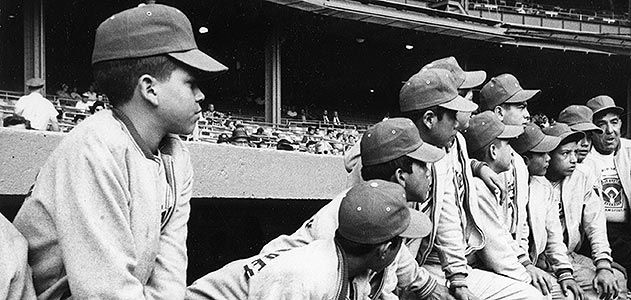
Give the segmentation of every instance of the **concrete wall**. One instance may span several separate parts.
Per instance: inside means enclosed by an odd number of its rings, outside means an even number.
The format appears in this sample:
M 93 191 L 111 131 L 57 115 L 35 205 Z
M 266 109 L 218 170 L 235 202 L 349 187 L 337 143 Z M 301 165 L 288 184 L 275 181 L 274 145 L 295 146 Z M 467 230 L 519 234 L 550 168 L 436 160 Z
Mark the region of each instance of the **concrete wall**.
M 191 142 L 186 144 L 190 148 L 195 171 L 194 195 L 191 201 L 191 213 L 188 225 L 188 252 L 189 258 L 188 283 L 236 259 L 243 258 L 257 254 L 263 245 L 280 234 L 290 234 L 345 187 L 346 176 L 342 157 L 322 156 L 303 153 L 233 147 L 235 146 Z M 0 127 L 0 212 L 11 221 L 19 209 L 39 169 L 64 135 L 60 133 L 8 130 Z
M 269 149 L 243 148 L 223 144 L 221 145 L 202 142 L 185 142 L 191 151 L 192 161 L 195 169 L 194 198 L 295 199 L 330 199 L 345 186 L 346 174 L 341 156 L 326 156 L 295 152 L 280 151 Z M 65 134 L 61 133 L 13 130 L 0 128 L 0 195 L 26 195 L 38 171 L 52 151 L 61 140 Z

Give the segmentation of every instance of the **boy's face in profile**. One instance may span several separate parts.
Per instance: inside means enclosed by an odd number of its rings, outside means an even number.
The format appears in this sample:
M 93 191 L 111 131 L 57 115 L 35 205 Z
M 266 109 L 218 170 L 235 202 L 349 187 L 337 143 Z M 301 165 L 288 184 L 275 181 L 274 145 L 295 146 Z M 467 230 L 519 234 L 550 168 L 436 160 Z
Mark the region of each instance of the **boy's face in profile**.
M 199 103 L 204 100 L 205 96 L 198 87 L 194 76 L 192 70 L 188 70 L 179 66 L 174 69 L 169 78 L 163 81 L 158 80 L 154 88 L 158 99 L 158 105 L 159 113 L 169 133 L 178 134 L 191 134 L 196 125 L 198 119 L 200 118 L 202 109 Z
M 549 165 L 548 172 L 552 172 L 552 174 L 556 174 L 562 177 L 566 177 L 571 175 L 576 168 L 577 160 L 577 152 L 578 146 L 576 141 L 560 144 L 556 149 L 551 152 L 550 157 L 551 157 Z
M 412 163 L 412 173 L 406 173 L 405 186 L 406 198 L 408 202 L 423 202 L 427 201 L 431 188 L 432 178 L 432 174 L 428 164 L 422 166 L 416 161 Z
M 526 154 L 525 162 L 527 166 L 530 176 L 545 176 L 548 169 L 549 163 L 551 159 L 549 153 L 540 153 L 530 152 L 527 156 Z

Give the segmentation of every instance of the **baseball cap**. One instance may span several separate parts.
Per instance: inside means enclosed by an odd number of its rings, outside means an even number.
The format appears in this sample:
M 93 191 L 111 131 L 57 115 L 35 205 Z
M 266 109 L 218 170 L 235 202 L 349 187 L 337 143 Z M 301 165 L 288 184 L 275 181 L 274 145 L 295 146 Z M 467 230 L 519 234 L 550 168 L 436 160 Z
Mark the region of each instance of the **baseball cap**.
M 593 115 L 592 111 L 589 107 L 582 105 L 571 105 L 561 111 L 559 115 L 558 121 L 569 125 L 572 130 L 577 131 L 596 131 L 601 134 L 604 131 L 592 123 Z
M 44 86 L 45 82 L 42 78 L 31 78 L 26 81 L 26 86 L 34 88 L 40 87 Z
M 436 60 L 424 66 L 423 69 L 443 69 L 447 70 L 451 72 L 455 79 L 455 84 L 457 88 L 462 89 L 467 89 L 475 87 L 481 85 L 486 79 L 487 75 L 485 71 L 464 71 L 459 65 L 456 59 L 452 56 Z
M 505 125 L 501 121 L 492 111 L 486 111 L 471 117 L 468 128 L 463 131 L 463 134 L 467 142 L 467 148 L 471 153 L 476 151 L 491 143 L 495 139 L 510 139 L 515 138 L 524 132 L 522 126 Z
M 398 236 L 406 238 L 422 238 L 428 235 L 432 228 L 432 223 L 426 215 L 407 206 L 404 188 L 398 184 L 381 180 L 371 180 L 357 185 L 349 190 L 341 202 L 338 214 L 339 220 L 338 233 L 343 237 L 351 241 L 362 244 L 379 244 Z
M 396 159 L 405 155 L 419 161 L 428 162 L 434 162 L 439 160 L 445 156 L 445 151 L 422 141 L 417 128 L 411 120 L 406 118 L 390 118 L 376 124 L 365 132 L 360 143 L 360 150 L 362 162 L 364 166 L 376 165 Z
M 522 88 L 516 77 L 511 74 L 501 74 L 501 75 L 494 77 L 487 83 L 483 86 L 480 92 L 480 106 L 482 110 L 493 110 L 495 107 L 504 103 L 521 103 L 530 100 L 542 90 L 526 90 Z
M 578 141 L 582 139 L 585 135 L 582 131 L 572 131 L 570 127 L 566 123 L 557 122 L 556 123 L 547 127 L 541 130 L 547 135 L 555 136 L 560 138 L 561 142 L 559 143 L 561 144 L 574 141 Z
M 517 153 L 522 154 L 527 152 L 546 153 L 555 149 L 561 143 L 561 138 L 544 134 L 539 126 L 530 122 L 524 127 L 524 132 L 515 139 L 510 142 L 511 146 Z
M 207 72 L 218 72 L 227 70 L 228 68 L 211 57 L 199 50 L 194 39 L 191 23 L 187 17 L 178 9 L 164 5 L 156 4 L 148 4 L 129 9 L 114 15 L 102 22 L 97 29 L 92 57 L 92 64 L 104 61 L 129 58 L 137 58 L 165 54 L 193 68 Z
M 599 95 L 587 101 L 587 105 L 592 111 L 594 115 L 607 110 L 612 110 L 615 114 L 621 115 L 625 110 L 621 107 L 616 106 L 615 102 L 610 96 L 604 95 Z
M 451 110 L 468 112 L 476 110 L 478 106 L 474 103 L 465 99 L 458 94 L 456 80 L 451 72 L 443 69 L 423 69 L 412 76 L 401 88 L 399 97 L 400 109 L 403 112 L 418 110 L 432 107 L 437 105 Z

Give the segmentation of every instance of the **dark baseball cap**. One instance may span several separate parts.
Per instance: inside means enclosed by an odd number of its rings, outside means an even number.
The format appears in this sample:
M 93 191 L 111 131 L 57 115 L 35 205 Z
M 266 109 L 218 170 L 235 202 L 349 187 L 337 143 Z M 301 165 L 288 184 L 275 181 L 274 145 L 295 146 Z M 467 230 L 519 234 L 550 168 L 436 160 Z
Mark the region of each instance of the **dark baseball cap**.
M 390 118 L 376 124 L 365 132 L 360 143 L 360 149 L 362 164 L 365 166 L 375 165 L 391 161 L 403 156 L 407 156 L 416 160 L 430 163 L 438 161 L 446 155 L 443 150 L 422 141 L 417 128 L 411 120 L 406 118 Z
M 31 78 L 26 81 L 26 86 L 28 87 L 35 88 L 42 87 L 45 85 L 45 81 L 41 78 Z
M 486 79 L 487 75 L 485 71 L 465 71 L 461 68 L 456 59 L 452 56 L 444 58 L 442 58 L 434 61 L 424 66 L 423 69 L 443 69 L 447 70 L 451 72 L 455 79 L 455 84 L 458 89 L 467 89 L 475 87 L 481 85 Z
M 437 105 L 451 110 L 468 112 L 476 110 L 478 106 L 474 103 L 460 96 L 457 91 L 456 80 L 449 70 L 435 68 L 437 69 L 423 69 L 411 77 L 403 86 L 400 91 L 399 100 L 401 112 L 405 112 L 429 108 Z
M 542 129 L 543 133 L 547 135 L 558 137 L 561 139 L 560 144 L 577 141 L 581 140 L 585 135 L 582 131 L 573 131 L 567 124 L 559 122 L 554 123 L 554 124 Z
M 587 105 L 592 111 L 594 115 L 598 114 L 598 113 L 607 111 L 611 111 L 619 115 L 620 115 L 624 112 L 624 108 L 616 106 L 615 102 L 610 96 L 604 95 L 599 95 L 587 101 Z
M 561 138 L 544 134 L 539 126 L 530 122 L 524 127 L 524 132 L 515 139 L 509 142 L 516 153 L 523 154 L 527 152 L 542 153 L 546 153 L 555 149 L 561 143 Z
M 541 90 L 526 90 L 522 88 L 516 77 L 511 74 L 501 74 L 501 75 L 494 77 L 487 83 L 483 86 L 480 92 L 480 106 L 481 110 L 493 110 L 495 107 L 504 103 L 522 103 L 530 100 L 538 94 Z
M 595 131 L 599 133 L 604 131 L 592 123 L 593 116 L 593 112 L 589 107 L 582 105 L 570 105 L 561 111 L 558 118 L 558 121 L 569 125 L 572 130 L 577 131 Z
M 523 131 L 522 126 L 505 125 L 501 121 L 492 111 L 486 111 L 471 117 L 468 128 L 463 131 L 463 134 L 467 142 L 467 147 L 470 153 L 474 152 L 489 144 L 496 139 L 512 139 L 518 137 Z
M 432 223 L 426 215 L 407 206 L 405 190 L 398 184 L 381 180 L 371 180 L 357 185 L 349 190 L 341 202 L 338 214 L 339 220 L 338 233 L 343 237 L 351 241 L 362 244 L 377 244 L 385 242 L 397 236 L 405 238 L 422 238 L 428 235 L 432 228 Z
M 199 50 L 194 38 L 191 24 L 188 18 L 178 9 L 164 5 L 156 4 L 148 4 L 132 8 L 116 14 L 107 19 L 100 24 L 96 32 L 94 50 L 92 56 L 92 64 L 104 61 L 131 58 L 137 58 L 165 54 L 193 68 L 207 72 L 218 72 L 227 70 L 228 68 L 211 57 Z

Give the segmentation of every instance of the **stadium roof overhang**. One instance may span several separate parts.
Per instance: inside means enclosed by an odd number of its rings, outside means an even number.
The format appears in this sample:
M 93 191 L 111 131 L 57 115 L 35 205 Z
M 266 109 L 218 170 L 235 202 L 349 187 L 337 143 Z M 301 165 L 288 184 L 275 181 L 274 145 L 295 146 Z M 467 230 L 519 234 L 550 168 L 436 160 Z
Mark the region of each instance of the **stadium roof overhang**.
M 509 45 L 568 51 L 574 51 L 612 55 L 631 55 L 631 38 L 626 36 L 597 34 L 575 31 L 509 24 L 498 21 L 446 11 L 437 10 L 421 6 L 394 0 L 363 0 L 359 1 L 341 0 L 266 0 L 266 1 L 316 14 L 406 29 L 502 44 Z

